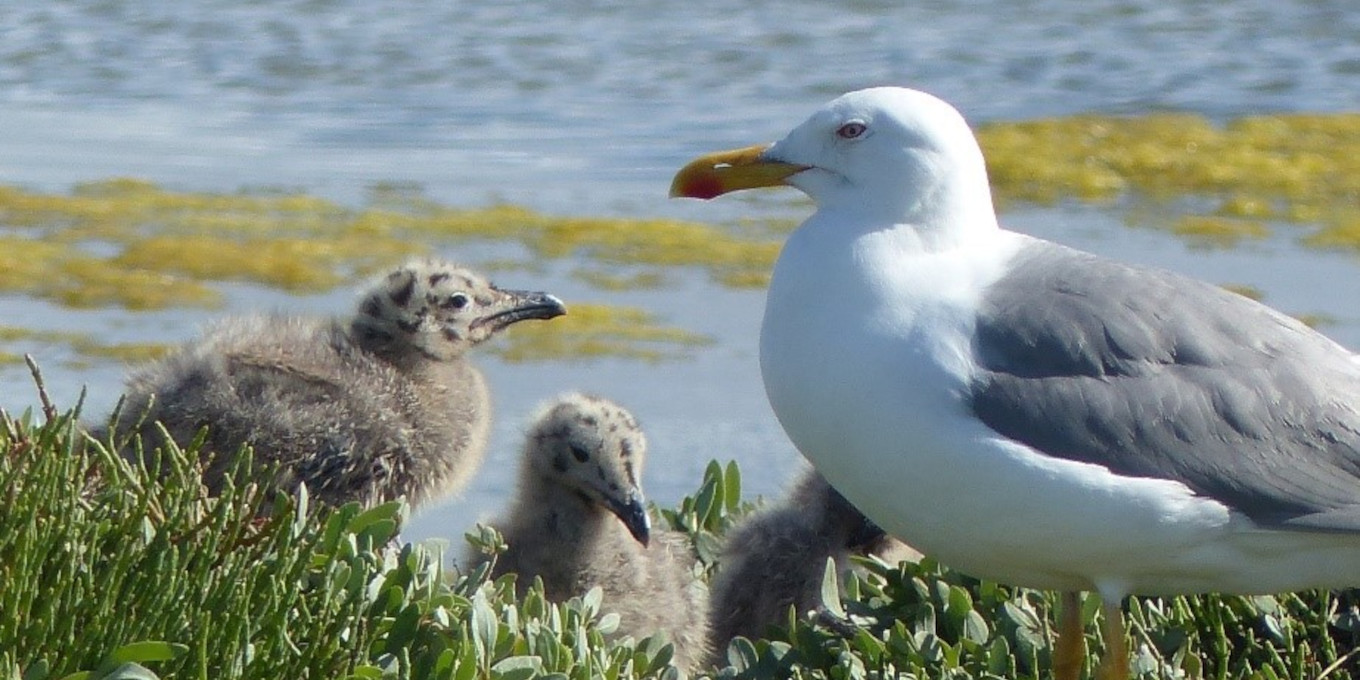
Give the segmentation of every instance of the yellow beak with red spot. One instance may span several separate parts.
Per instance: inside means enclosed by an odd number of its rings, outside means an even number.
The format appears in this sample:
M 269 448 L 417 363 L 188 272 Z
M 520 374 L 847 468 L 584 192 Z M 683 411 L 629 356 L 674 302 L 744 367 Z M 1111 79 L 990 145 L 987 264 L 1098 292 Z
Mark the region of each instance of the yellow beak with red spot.
M 674 177 L 670 190 L 670 197 L 680 197 L 710 199 L 726 193 L 746 189 L 784 185 L 787 178 L 810 167 L 771 160 L 764 157 L 769 145 L 758 145 L 739 149 L 716 152 L 699 157 L 684 166 Z

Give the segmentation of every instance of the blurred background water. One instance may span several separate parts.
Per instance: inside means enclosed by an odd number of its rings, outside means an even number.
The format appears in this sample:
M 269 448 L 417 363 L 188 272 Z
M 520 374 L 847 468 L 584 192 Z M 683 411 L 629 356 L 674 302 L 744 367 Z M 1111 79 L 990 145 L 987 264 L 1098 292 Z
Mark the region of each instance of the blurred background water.
M 443 204 L 472 207 L 504 201 L 559 215 L 667 216 L 697 221 L 806 213 L 808 207 L 790 190 L 705 203 L 666 200 L 669 176 L 696 153 L 775 139 L 829 97 L 864 86 L 904 83 L 953 101 L 974 124 L 1086 112 L 1136 114 L 1168 110 L 1197 112 L 1219 121 L 1257 113 L 1360 110 L 1360 8 L 1351 0 L 1004 0 L 816 3 L 808 0 L 496 2 L 310 0 L 286 2 L 188 0 L 176 3 L 88 0 L 10 2 L 0 4 L 0 183 L 62 193 L 78 182 L 120 176 L 140 177 L 179 191 L 230 192 L 255 186 L 297 189 L 353 206 L 377 183 L 410 183 Z M 643 482 L 653 500 L 666 504 L 694 489 L 709 458 L 739 460 L 752 493 L 775 493 L 798 458 L 768 411 L 758 377 L 755 343 L 764 294 L 715 286 L 702 275 L 681 272 L 663 289 L 601 294 L 568 275 L 570 262 L 556 262 L 537 273 L 505 273 L 501 283 L 649 308 L 668 322 L 715 338 L 687 360 L 653 363 L 621 359 L 514 364 L 482 359 L 496 392 L 499 420 L 487 466 L 462 497 L 417 515 L 406 533 L 413 538 L 459 536 L 474 520 L 495 513 L 513 486 L 519 430 L 536 403 L 566 389 L 596 390 L 634 410 L 647 428 L 653 450 Z M 1260 289 L 1269 303 L 1291 314 L 1325 314 L 1334 321 L 1323 330 L 1351 348 L 1360 348 L 1360 271 L 1352 255 L 1301 248 L 1288 233 L 1224 251 L 1192 248 L 1161 231 L 1132 229 L 1110 208 L 1062 204 L 1011 208 L 1001 216 L 1009 227 L 1094 251 Z M 226 309 L 136 313 L 119 310 L 71 310 L 17 295 L 0 295 L 0 320 L 39 328 L 91 330 L 128 339 L 175 341 L 191 338 L 201 322 L 224 313 L 277 308 L 307 314 L 345 313 L 352 291 L 297 297 L 255 285 L 231 284 Z M 89 385 L 88 414 L 101 414 L 113 404 L 125 367 L 115 362 L 71 362 L 60 348 L 32 347 L 61 406 Z M 0 366 L 0 405 L 15 411 L 36 402 L 25 368 Z

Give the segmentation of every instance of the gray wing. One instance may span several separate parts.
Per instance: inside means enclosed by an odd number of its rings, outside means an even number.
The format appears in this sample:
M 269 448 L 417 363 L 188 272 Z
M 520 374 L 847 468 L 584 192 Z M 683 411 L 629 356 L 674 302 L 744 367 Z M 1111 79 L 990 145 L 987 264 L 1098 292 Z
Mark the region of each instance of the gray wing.
M 1360 533 L 1360 363 L 1353 354 L 1300 323 L 1251 300 L 1203 282 L 1166 272 L 1132 267 L 1036 239 L 1024 247 L 1012 264 L 1016 267 L 986 291 L 973 349 L 983 370 L 970 395 L 973 412 L 992 429 L 1050 455 L 1102 465 L 1121 475 L 1175 479 L 1269 527 Z

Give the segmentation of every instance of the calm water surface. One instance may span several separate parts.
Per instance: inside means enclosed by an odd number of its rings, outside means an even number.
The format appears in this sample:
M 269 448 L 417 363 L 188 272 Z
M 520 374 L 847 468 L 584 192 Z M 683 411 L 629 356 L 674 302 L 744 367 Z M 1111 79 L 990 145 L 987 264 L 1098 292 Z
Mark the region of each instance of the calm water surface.
M 775 139 L 830 96 L 871 84 L 909 84 L 952 100 L 974 123 L 1086 112 L 1196 111 L 1218 119 L 1275 111 L 1352 111 L 1360 108 L 1360 11 L 1352 0 L 1118 1 L 1047 0 L 896 3 L 728 2 L 349 2 L 345 1 L 144 3 L 96 0 L 42 3 L 0 2 L 0 183 L 64 192 L 75 182 L 119 176 L 142 177 L 179 190 L 230 192 L 243 187 L 290 187 L 354 205 L 377 182 L 413 182 L 442 203 L 471 207 L 500 199 L 563 215 L 670 216 L 702 221 L 807 211 L 790 191 L 705 203 L 667 201 L 670 173 L 698 152 Z M 709 334 L 719 341 L 687 361 L 655 365 L 621 360 L 512 365 L 486 360 L 501 415 L 487 466 L 463 497 L 417 516 L 408 532 L 412 537 L 457 536 L 476 518 L 496 512 L 512 486 L 518 430 L 535 403 L 565 389 L 582 388 L 612 397 L 639 413 L 654 445 L 644 482 L 652 498 L 666 504 L 694 488 L 708 458 L 739 459 L 754 493 L 776 492 L 797 457 L 767 410 L 756 367 L 755 340 L 764 295 L 714 287 L 701 276 L 680 275 L 665 290 L 613 293 L 592 290 L 568 275 L 573 264 L 560 261 L 539 274 L 503 274 L 502 283 L 549 288 L 565 298 L 645 306 L 672 324 Z M 1287 313 L 1326 313 L 1337 320 L 1325 330 L 1346 345 L 1360 348 L 1360 265 L 1350 256 L 1299 249 L 1290 233 L 1231 252 L 1193 250 L 1157 231 L 1128 229 L 1116 212 L 1080 206 L 1016 209 L 1002 216 L 1012 228 L 1127 259 L 1179 270 L 1213 281 L 1254 285 Z M 117 341 L 186 339 L 215 312 L 70 311 L 17 296 L 0 296 L 0 319 L 37 328 L 95 330 Z M 110 407 L 124 368 L 116 365 L 73 366 L 60 349 L 34 347 L 58 399 L 68 405 L 89 384 L 91 415 Z M 256 286 L 232 285 L 227 312 L 280 308 L 307 314 L 344 313 L 353 297 L 349 290 L 298 298 Z M 0 405 L 13 410 L 34 403 L 23 368 L 0 367 Z M 480 252 L 447 253 L 474 261 Z

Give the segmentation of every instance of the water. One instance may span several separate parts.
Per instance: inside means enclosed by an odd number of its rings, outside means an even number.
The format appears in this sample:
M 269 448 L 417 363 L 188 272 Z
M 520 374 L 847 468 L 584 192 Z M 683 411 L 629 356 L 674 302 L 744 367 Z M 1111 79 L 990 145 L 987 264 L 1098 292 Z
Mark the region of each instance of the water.
M 261 186 L 297 188 L 355 205 L 374 182 L 415 182 L 440 202 L 468 207 L 499 199 L 558 214 L 659 215 L 711 222 L 737 215 L 796 214 L 804 210 L 790 191 L 701 203 L 665 200 L 670 173 L 696 153 L 774 139 L 835 93 L 890 82 L 927 89 L 955 103 L 975 123 L 1082 112 L 1196 111 L 1220 119 L 1261 112 L 1360 110 L 1360 12 L 1351 0 L 1136 0 L 1114 1 L 1051 0 L 896 3 L 862 0 L 834 5 L 804 1 L 389 3 L 343 1 L 146 3 L 90 0 L 41 3 L 0 2 L 0 182 L 59 192 L 80 181 L 135 175 L 181 190 L 224 192 Z M 622 360 L 521 365 L 483 361 L 497 392 L 500 417 L 488 466 L 463 498 L 419 515 L 407 532 L 413 536 L 457 536 L 473 519 L 495 512 L 511 485 L 518 428 L 535 403 L 563 389 L 589 389 L 613 397 L 640 414 L 654 445 L 644 484 L 663 504 L 694 488 L 709 457 L 741 460 L 752 492 L 774 493 L 796 459 L 765 405 L 754 358 L 761 293 L 723 290 L 685 273 L 665 290 L 612 294 L 593 291 L 567 275 L 571 263 L 554 263 L 544 275 L 499 277 L 508 285 L 539 285 L 566 298 L 644 305 L 670 323 L 713 335 L 719 342 L 685 362 L 654 365 Z M 1283 311 L 1335 316 L 1327 332 L 1349 346 L 1360 347 L 1359 269 L 1352 257 L 1300 249 L 1289 234 L 1233 251 L 1195 251 L 1159 232 L 1128 229 L 1114 212 L 1081 206 L 1015 209 L 1002 217 L 1013 228 L 1126 259 L 1180 270 L 1209 280 L 1255 285 Z M 0 296 L 0 317 L 40 328 L 95 329 L 117 339 L 185 340 L 212 313 L 182 310 L 142 314 L 108 310 L 74 312 L 15 296 Z M 74 368 L 59 348 L 34 346 L 60 402 L 70 404 L 83 384 L 91 385 L 91 413 L 108 407 L 124 368 L 107 363 Z M 349 290 L 298 298 L 251 286 L 231 286 L 228 311 L 281 308 L 302 313 L 343 313 L 352 299 Z M 34 403 L 23 368 L 0 368 L 0 404 L 11 409 Z

